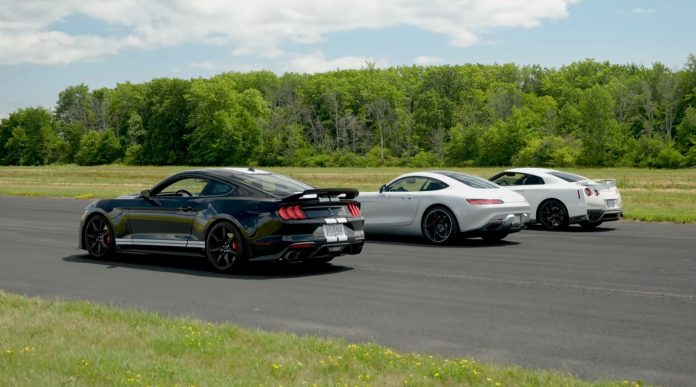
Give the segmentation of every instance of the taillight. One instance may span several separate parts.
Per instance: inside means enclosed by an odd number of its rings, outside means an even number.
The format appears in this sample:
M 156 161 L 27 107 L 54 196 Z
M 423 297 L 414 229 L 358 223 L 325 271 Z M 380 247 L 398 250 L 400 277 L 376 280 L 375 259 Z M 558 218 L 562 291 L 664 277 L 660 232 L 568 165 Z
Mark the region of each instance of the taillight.
M 585 188 L 584 191 L 587 197 L 592 196 L 592 190 L 589 188 Z
M 599 196 L 600 194 L 598 190 L 596 189 L 595 188 L 594 192 L 596 196 Z
M 302 206 L 296 205 L 291 205 L 282 207 L 278 211 L 278 215 L 284 220 L 298 220 L 307 218 L 304 212 L 301 207 Z
M 356 217 L 361 215 L 361 211 L 359 206 L 356 203 L 352 202 L 348 202 L 347 205 L 347 207 L 350 213 L 353 217 Z
M 497 199 L 466 199 L 469 204 L 476 205 L 482 205 L 499 204 L 503 204 L 504 202 L 503 200 Z

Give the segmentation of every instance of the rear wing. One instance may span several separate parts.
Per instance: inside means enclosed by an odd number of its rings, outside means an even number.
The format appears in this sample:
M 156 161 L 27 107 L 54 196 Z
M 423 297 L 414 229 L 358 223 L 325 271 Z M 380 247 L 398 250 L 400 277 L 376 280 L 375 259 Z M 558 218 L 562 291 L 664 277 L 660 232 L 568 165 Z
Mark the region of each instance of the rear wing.
M 316 189 L 305 190 L 304 192 L 293 194 L 282 199 L 285 202 L 290 202 L 299 200 L 316 199 L 320 201 L 324 200 L 328 201 L 346 199 L 353 199 L 359 195 L 358 190 L 351 188 L 320 188 Z
M 594 181 L 598 183 L 606 186 L 609 188 L 616 188 L 616 179 L 595 179 Z
M 610 190 L 612 189 L 616 189 L 616 179 L 595 179 L 591 180 L 585 180 L 576 182 L 576 184 L 587 187 L 598 186 L 602 189 L 606 189 Z

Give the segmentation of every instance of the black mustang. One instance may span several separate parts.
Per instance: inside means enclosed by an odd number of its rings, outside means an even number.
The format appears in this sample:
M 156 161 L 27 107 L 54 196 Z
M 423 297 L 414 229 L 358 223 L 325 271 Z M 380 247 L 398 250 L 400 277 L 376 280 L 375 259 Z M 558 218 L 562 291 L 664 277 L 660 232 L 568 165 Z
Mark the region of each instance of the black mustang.
M 317 189 L 289 177 L 260 170 L 235 168 L 215 168 L 187 171 L 173 175 L 140 194 L 93 202 L 86 208 L 80 224 L 80 248 L 85 249 L 93 258 L 105 258 L 116 251 L 159 252 L 205 256 L 216 271 L 227 271 L 249 260 L 259 261 L 266 260 L 315 262 L 327 262 L 339 255 L 360 253 L 364 242 L 363 219 L 358 203 L 353 200 L 359 193 L 353 189 Z

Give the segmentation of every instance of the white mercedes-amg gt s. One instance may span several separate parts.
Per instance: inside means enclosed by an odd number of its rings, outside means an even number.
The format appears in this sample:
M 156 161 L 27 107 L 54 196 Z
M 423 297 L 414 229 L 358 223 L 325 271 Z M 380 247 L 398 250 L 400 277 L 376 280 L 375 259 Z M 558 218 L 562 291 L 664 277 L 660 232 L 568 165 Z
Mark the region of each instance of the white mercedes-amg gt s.
M 494 241 L 504 239 L 508 234 L 522 230 L 529 219 L 530 206 L 523 196 L 481 178 L 458 172 L 442 171 L 407 173 L 380 187 L 379 192 L 361 192 L 357 198 L 360 203 L 365 220 L 364 229 L 367 234 L 422 235 L 433 244 L 441 244 L 449 242 L 459 236 L 470 237 L 481 237 L 486 240 Z

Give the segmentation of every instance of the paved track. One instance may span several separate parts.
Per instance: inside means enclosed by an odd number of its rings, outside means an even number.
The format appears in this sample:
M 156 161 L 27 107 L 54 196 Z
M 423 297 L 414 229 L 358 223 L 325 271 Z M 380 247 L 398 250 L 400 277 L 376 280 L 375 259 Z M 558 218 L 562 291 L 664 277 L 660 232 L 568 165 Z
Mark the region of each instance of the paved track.
M 450 247 L 438 247 L 397 239 L 370 240 L 360 256 L 336 258 L 334 264 L 321 269 L 275 265 L 253 265 L 236 275 L 223 276 L 208 272 L 201 260 L 164 256 L 121 256 L 109 263 L 89 260 L 76 248 L 76 227 L 86 201 L 0 197 L 0 290 L 52 298 L 79 299 L 239 324 L 249 327 L 317 335 L 339 336 L 355 342 L 374 341 L 403 350 L 455 356 L 472 356 L 487 362 L 564 370 L 586 379 L 640 379 L 665 385 L 696 385 L 696 225 L 653 224 L 626 222 L 610 224 L 593 232 L 526 230 L 494 245 L 471 239 Z

